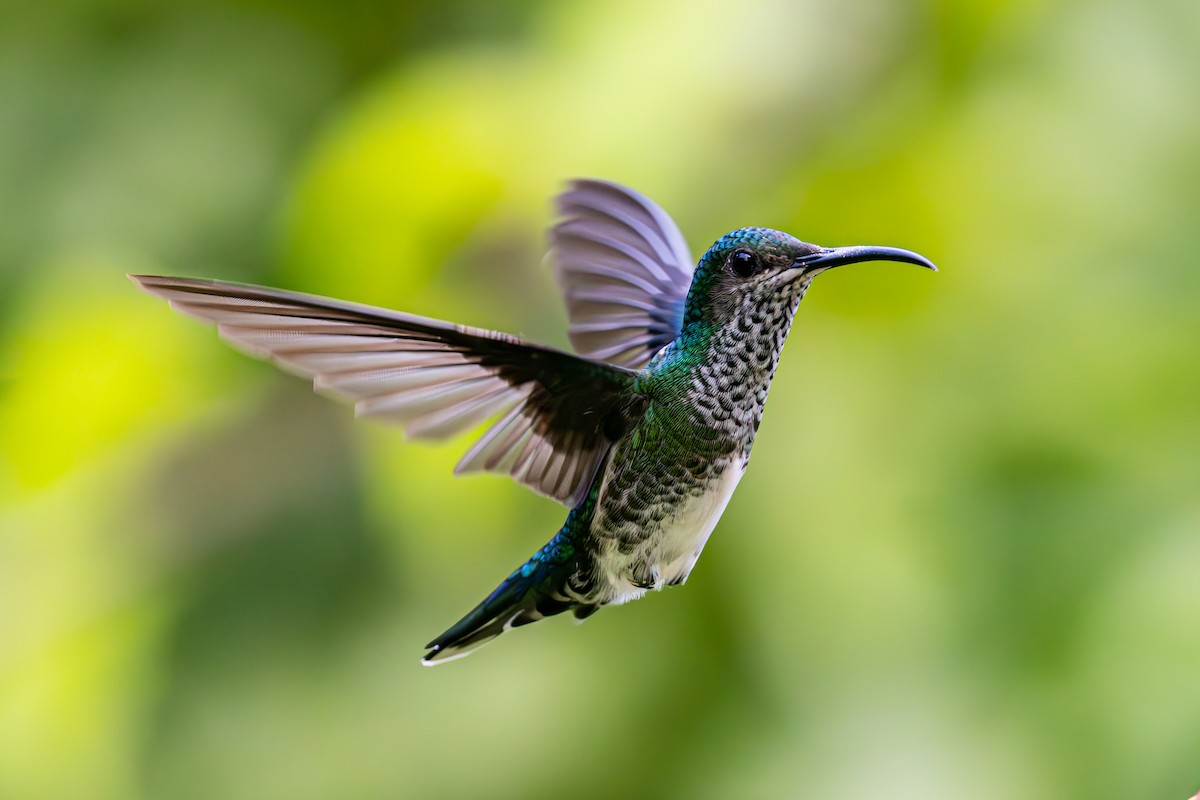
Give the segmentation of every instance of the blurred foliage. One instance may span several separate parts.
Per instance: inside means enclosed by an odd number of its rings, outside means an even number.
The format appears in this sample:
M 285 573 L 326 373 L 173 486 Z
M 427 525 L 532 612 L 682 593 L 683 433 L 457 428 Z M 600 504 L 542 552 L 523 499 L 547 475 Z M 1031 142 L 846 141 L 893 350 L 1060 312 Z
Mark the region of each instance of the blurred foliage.
M 5 1 L 0 17 L 0 798 L 615 797 L 1182 798 L 1200 786 L 1200 320 L 1194 246 L 1200 182 L 1200 5 L 1183 1 L 808 2 L 403 2 L 67 0 L 42 5 Z M 124 272 L 157 271 L 263 282 L 499 328 L 564 345 L 564 315 L 541 259 L 549 196 L 574 174 L 624 181 L 662 202 L 699 250 L 733 226 L 767 224 L 823 244 L 876 243 L 915 247 L 943 267 L 936 278 L 892 264 L 863 265 L 822 279 L 804 303 L 773 392 L 751 469 L 687 587 L 598 615 L 580 630 L 557 619 L 512 634 L 468 660 L 430 671 L 418 667 L 419 646 L 454 620 L 557 528 L 563 510 L 497 477 L 451 478 L 460 445 L 415 447 L 219 345 L 211 333 L 133 291 Z

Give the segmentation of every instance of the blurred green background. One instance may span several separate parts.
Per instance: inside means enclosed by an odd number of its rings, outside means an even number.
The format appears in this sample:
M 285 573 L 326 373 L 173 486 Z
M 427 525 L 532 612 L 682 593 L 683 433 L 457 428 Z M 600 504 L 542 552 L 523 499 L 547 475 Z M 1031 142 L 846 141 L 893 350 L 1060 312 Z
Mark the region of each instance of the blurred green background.
M 1200 204 L 1200 4 L 1133 0 L 980 2 L 612 0 L 419 0 L 408 2 L 62 0 L 0 3 L 0 798 L 663 798 L 1180 799 L 1200 788 L 1200 277 L 1195 253 Z M 765 416 L 752 467 L 687 587 L 601 613 L 579 629 L 558 618 L 511 634 L 467 660 L 431 671 L 418 665 L 422 645 L 465 612 L 558 527 L 564 510 L 502 478 L 450 476 L 464 445 L 406 445 L 399 431 L 363 422 L 293 379 L 224 348 L 210 331 L 134 290 L 125 272 L 162 272 L 260 282 L 413 311 L 565 345 L 565 317 L 542 257 L 551 195 L 577 174 L 621 180 L 656 199 L 676 217 L 696 252 L 734 226 L 765 224 L 823 244 L 877 243 L 917 248 L 943 267 L 937 277 L 897 264 L 862 265 L 821 278 L 803 305 Z

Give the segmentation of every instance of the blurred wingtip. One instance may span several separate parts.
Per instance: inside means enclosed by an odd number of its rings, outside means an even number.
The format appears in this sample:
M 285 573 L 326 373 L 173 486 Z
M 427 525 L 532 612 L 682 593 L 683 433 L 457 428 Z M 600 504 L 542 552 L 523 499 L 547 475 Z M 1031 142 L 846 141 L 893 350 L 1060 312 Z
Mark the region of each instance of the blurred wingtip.
M 127 273 L 126 277 L 140 289 L 148 293 L 155 295 L 159 295 L 159 290 L 166 286 L 171 279 L 161 276 L 145 274 Z
M 138 273 L 127 273 L 126 277 L 135 282 L 140 284 L 161 282 L 173 280 L 166 276 Z

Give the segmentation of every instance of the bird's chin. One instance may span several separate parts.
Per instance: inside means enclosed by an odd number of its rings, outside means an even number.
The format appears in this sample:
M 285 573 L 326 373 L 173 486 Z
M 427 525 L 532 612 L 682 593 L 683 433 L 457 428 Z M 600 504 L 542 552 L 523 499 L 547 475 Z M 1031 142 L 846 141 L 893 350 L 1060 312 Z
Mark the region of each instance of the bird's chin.
M 775 282 L 780 289 L 804 286 L 808 284 L 816 274 L 825 271 L 820 268 L 814 270 L 800 267 L 793 267 L 780 272 Z

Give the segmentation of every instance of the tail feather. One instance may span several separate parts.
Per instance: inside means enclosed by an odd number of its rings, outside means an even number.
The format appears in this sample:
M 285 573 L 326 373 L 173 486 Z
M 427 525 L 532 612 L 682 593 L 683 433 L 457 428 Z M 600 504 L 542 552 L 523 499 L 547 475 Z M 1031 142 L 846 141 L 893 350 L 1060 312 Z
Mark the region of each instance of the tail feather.
M 469 655 L 472 651 L 509 630 L 568 610 L 589 607 L 578 594 L 569 591 L 568 582 L 579 570 L 578 562 L 573 556 L 573 547 L 556 537 L 524 565 L 514 572 L 487 597 L 460 620 L 426 646 L 428 651 L 421 660 L 423 665 L 432 666 Z

